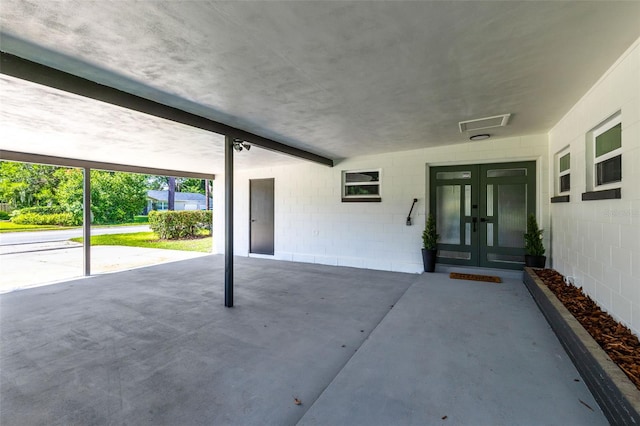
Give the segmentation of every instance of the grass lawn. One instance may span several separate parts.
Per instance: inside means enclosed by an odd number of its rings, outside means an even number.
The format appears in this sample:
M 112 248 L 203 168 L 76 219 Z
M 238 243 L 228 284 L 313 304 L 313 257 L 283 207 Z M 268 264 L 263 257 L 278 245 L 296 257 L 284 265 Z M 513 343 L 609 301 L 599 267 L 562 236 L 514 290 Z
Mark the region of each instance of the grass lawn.
M 91 246 L 105 245 L 126 246 L 190 251 L 205 252 L 211 252 L 212 248 L 212 237 L 210 236 L 195 239 L 173 240 L 160 240 L 154 232 L 141 232 L 137 233 L 105 235 L 91 236 Z M 83 242 L 82 237 L 70 239 L 76 242 Z
M 0 221 L 0 233 L 15 232 L 43 231 L 50 230 L 62 230 L 66 229 L 83 228 L 80 226 L 67 226 L 45 225 L 28 225 L 18 224 L 8 221 Z M 123 223 L 125 224 L 101 225 L 92 225 L 92 228 L 105 228 L 125 226 L 143 226 L 148 224 L 146 223 Z

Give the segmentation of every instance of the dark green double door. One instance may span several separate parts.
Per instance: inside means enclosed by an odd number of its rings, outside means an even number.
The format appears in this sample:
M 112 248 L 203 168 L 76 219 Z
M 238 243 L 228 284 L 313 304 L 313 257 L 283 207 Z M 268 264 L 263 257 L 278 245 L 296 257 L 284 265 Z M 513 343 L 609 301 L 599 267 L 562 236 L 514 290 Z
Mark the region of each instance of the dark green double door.
M 436 217 L 437 231 L 440 235 L 438 246 L 438 263 L 510 269 L 522 269 L 524 262 L 524 235 L 528 215 L 535 212 L 536 181 L 535 176 L 535 162 L 519 162 L 462 166 L 430 167 L 430 210 Z

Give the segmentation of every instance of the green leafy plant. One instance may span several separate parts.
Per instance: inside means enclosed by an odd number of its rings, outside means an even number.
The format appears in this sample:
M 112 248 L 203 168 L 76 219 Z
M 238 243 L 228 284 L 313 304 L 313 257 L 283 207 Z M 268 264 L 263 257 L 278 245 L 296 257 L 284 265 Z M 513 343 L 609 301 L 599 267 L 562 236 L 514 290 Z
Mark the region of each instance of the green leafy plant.
M 81 219 L 76 217 L 70 213 L 47 214 L 29 213 L 22 213 L 14 217 L 10 220 L 15 224 L 28 225 L 45 225 L 68 226 L 76 226 L 82 224 Z
M 211 231 L 212 216 L 210 211 L 164 211 L 166 212 L 150 211 L 148 217 L 149 223 L 151 230 L 157 234 L 162 239 L 169 239 L 192 238 L 200 235 L 203 230 Z
M 543 230 L 539 228 L 536 218 L 534 214 L 530 214 L 528 218 L 527 225 L 527 231 L 524 235 L 525 251 L 527 255 L 538 256 L 542 256 L 545 254 L 545 250 L 542 239 L 543 237 Z
M 436 231 L 436 223 L 435 218 L 432 213 L 429 213 L 427 217 L 425 228 L 422 235 L 423 243 L 423 248 L 428 250 L 432 250 L 437 248 L 437 240 L 440 238 Z

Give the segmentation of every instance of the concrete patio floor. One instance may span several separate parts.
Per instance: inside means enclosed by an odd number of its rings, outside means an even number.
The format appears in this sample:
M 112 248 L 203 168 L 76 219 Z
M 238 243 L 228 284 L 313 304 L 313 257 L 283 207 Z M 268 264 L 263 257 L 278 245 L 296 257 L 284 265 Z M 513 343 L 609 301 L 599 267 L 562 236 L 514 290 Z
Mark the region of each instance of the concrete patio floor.
M 0 296 L 0 425 L 76 425 L 119 424 L 146 425 L 440 425 L 604 425 L 608 423 L 522 283 L 510 273 L 502 284 L 452 280 L 444 273 L 415 275 L 247 258 L 236 258 L 236 308 L 223 307 L 223 256 L 204 257 L 9 293 Z

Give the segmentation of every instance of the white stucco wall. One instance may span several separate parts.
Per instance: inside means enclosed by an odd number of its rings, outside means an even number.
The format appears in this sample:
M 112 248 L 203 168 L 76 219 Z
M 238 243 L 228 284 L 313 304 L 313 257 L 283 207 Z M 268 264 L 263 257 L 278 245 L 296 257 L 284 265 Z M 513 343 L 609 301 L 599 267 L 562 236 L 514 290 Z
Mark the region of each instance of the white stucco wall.
M 545 134 L 461 144 L 450 146 L 352 158 L 343 161 L 332 168 L 305 162 L 296 165 L 238 172 L 235 176 L 235 219 L 234 247 L 236 255 L 248 255 L 249 249 L 249 179 L 275 178 L 275 259 L 415 273 L 423 271 L 420 249 L 426 208 L 428 166 L 536 160 L 538 165 L 538 217 L 543 227 L 548 225 L 548 137 Z M 341 203 L 341 171 L 369 168 L 382 170 L 382 203 Z M 224 178 L 217 175 L 214 205 L 218 206 L 215 217 L 215 243 L 217 253 L 224 253 Z M 413 212 L 414 225 L 407 227 L 404 222 L 414 197 L 419 200 Z
M 554 160 L 554 154 L 570 145 L 571 157 L 571 182 L 570 203 L 551 204 L 553 265 L 560 273 L 575 277 L 576 285 L 581 286 L 603 308 L 630 327 L 636 334 L 640 336 L 640 38 L 608 71 L 550 132 L 550 161 Z M 586 133 L 617 111 L 622 111 L 622 183 L 622 199 L 613 200 L 581 201 L 581 195 L 586 189 Z

